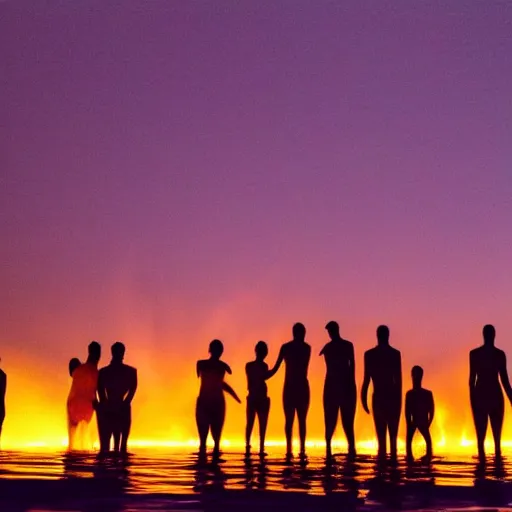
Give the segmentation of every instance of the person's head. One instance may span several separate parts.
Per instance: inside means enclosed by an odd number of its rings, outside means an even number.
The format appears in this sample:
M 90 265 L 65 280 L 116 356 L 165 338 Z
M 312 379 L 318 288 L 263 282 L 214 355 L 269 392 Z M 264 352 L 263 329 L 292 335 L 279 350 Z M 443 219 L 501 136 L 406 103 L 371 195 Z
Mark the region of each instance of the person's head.
M 339 338 L 340 334 L 340 330 L 339 325 L 336 321 L 330 321 L 326 324 L 325 328 L 327 331 L 331 339 L 338 338 Z
M 122 362 L 124 358 L 125 352 L 125 347 L 123 343 L 118 341 L 113 344 L 111 348 L 112 360 L 118 362 Z
M 305 340 L 306 330 L 305 326 L 301 323 L 295 323 L 293 326 L 292 331 L 293 335 L 293 339 L 299 341 L 303 341 Z
M 490 324 L 488 324 L 483 327 L 483 335 L 484 343 L 487 345 L 491 345 L 493 344 L 495 339 L 496 333 L 494 326 Z
M 96 341 L 93 341 L 89 344 L 88 349 L 88 361 L 91 362 L 98 363 L 101 357 L 101 348 L 100 344 Z
M 69 372 L 70 376 L 72 376 L 74 371 L 82 364 L 78 358 L 72 358 L 69 363 Z
M 256 357 L 257 359 L 262 361 L 267 357 L 268 353 L 268 348 L 267 344 L 263 341 L 260 341 L 256 344 L 255 349 Z
M 223 344 L 220 340 L 216 339 L 215 339 L 210 343 L 209 348 L 209 352 L 212 358 L 216 359 L 220 359 L 222 355 L 224 349 Z
M 415 386 L 421 386 L 422 379 L 423 377 L 423 372 L 424 374 L 422 367 L 421 367 L 417 365 L 413 367 L 411 372 L 413 384 Z
M 389 343 L 389 328 L 385 325 L 380 325 L 377 329 L 377 336 L 378 344 L 380 345 L 384 345 Z

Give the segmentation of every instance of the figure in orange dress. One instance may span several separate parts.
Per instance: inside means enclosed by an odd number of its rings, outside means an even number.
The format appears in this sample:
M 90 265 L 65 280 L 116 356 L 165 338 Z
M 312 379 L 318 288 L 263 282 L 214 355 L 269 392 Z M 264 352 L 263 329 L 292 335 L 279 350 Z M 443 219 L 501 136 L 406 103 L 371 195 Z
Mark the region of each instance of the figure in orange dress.
M 101 348 L 98 342 L 94 341 L 89 344 L 88 351 L 88 358 L 86 362 L 76 367 L 76 360 L 73 365 L 70 364 L 70 372 L 72 375 L 72 383 L 67 402 L 68 423 L 69 449 L 73 449 L 74 440 L 77 429 L 81 425 L 86 426 L 91 422 L 97 402 L 98 365 L 101 355 Z

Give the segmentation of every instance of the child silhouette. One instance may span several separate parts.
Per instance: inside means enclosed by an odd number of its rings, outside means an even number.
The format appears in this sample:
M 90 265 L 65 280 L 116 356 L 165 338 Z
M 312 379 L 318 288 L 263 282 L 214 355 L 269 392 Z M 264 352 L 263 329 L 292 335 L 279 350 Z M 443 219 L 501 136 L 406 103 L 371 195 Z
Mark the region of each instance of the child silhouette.
M 246 454 L 250 453 L 250 444 L 251 436 L 256 416 L 258 416 L 260 440 L 260 456 L 264 456 L 265 452 L 264 448 L 266 431 L 270 405 L 270 399 L 267 394 L 267 390 L 266 379 L 268 371 L 268 366 L 264 361 L 268 353 L 268 349 L 267 344 L 263 341 L 259 341 L 255 348 L 256 360 L 247 363 L 245 368 L 247 377 L 248 389 L 246 417 L 247 415 L 246 434 Z
M 412 448 L 412 440 L 417 428 L 424 438 L 426 445 L 426 456 L 422 459 L 428 461 L 432 459 L 432 442 L 429 429 L 434 417 L 434 401 L 432 392 L 422 387 L 423 369 L 419 366 L 413 366 L 411 374 L 412 376 L 413 388 L 406 393 L 405 410 L 407 429 L 407 459 L 413 461 Z

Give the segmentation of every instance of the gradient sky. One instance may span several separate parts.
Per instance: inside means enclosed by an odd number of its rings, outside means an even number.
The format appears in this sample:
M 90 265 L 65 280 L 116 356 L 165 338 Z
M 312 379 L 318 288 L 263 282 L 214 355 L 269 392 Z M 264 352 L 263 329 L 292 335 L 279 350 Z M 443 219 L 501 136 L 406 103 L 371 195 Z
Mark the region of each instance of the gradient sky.
M 317 355 L 326 340 L 325 322 L 338 319 L 344 336 L 355 342 L 360 374 L 363 351 L 374 345 L 376 325 L 388 323 L 394 345 L 402 351 L 406 386 L 412 363 L 425 366 L 425 384 L 445 401 L 448 417 L 467 418 L 467 349 L 480 343 L 482 324 L 496 323 L 499 346 L 509 351 L 512 337 L 511 221 L 512 217 L 512 4 L 507 2 L 311 1 L 250 2 L 206 1 L 8 0 L 0 3 L 0 302 L 1 308 L 0 357 L 10 378 L 5 436 L 10 439 L 42 437 L 49 424 L 65 434 L 64 405 L 69 383 L 66 364 L 71 356 L 84 357 L 88 341 L 98 338 L 106 350 L 116 338 L 126 341 L 128 362 L 140 367 L 140 391 L 136 401 L 134 437 L 196 436 L 192 413 L 198 386 L 194 360 L 207 355 L 207 343 L 216 336 L 225 342 L 225 358 L 236 370 L 230 382 L 244 395 L 243 363 L 251 358 L 256 340 L 268 340 L 272 365 L 280 344 L 289 339 L 292 322 L 304 321 L 313 350 L 311 436 L 322 438 L 321 386 L 325 364 Z M 272 384 L 271 438 L 282 437 L 281 374 Z M 230 402 L 226 436 L 240 436 L 244 410 Z M 21 425 L 28 414 L 40 422 Z

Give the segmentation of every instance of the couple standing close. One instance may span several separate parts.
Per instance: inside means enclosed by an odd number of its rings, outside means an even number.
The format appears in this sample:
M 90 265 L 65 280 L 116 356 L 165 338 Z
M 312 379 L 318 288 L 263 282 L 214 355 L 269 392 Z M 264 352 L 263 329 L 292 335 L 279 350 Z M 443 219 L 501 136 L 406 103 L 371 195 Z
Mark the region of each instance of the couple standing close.
M 125 348 L 121 342 L 114 343 L 111 348 L 112 359 L 110 364 L 98 371 L 98 364 L 101 357 L 101 347 L 98 342 L 94 341 L 89 344 L 87 361 L 83 364 L 76 358 L 71 359 L 69 366 L 69 372 L 72 378 L 72 383 L 67 402 L 69 446 L 70 450 L 74 448 L 76 433 L 82 427 L 86 427 L 91 421 L 95 410 L 100 441 L 100 453 L 107 453 L 110 449 L 112 437 L 114 442 L 114 452 L 126 453 L 131 424 L 131 404 L 137 388 L 137 370 L 123 363 Z

